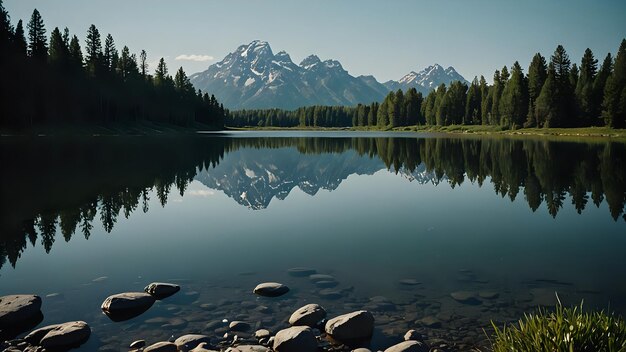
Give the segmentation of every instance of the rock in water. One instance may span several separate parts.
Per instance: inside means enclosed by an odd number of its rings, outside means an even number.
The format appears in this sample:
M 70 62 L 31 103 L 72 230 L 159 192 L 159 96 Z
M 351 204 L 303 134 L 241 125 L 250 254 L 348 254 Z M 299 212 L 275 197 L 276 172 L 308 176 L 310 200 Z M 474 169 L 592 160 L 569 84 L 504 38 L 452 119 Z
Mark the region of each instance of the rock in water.
M 372 336 L 374 325 L 374 317 L 369 311 L 361 310 L 339 316 L 328 321 L 325 326 L 325 332 L 340 342 L 368 338 Z
M 317 304 L 309 304 L 302 307 L 297 310 L 291 315 L 289 319 L 289 323 L 293 326 L 303 326 L 316 327 L 324 318 L 325 320 L 327 314 L 323 307 Z
M 147 347 L 142 351 L 145 352 L 178 352 L 177 347 L 177 345 L 171 342 L 158 342 Z
M 428 352 L 429 348 L 423 343 L 418 341 L 405 341 L 388 348 L 383 352 Z
M 230 347 L 225 351 L 228 352 L 268 352 L 269 350 L 268 348 L 260 345 L 241 345 L 239 346 L 234 347 Z
M 258 295 L 268 297 L 277 297 L 282 295 L 288 292 L 289 288 L 282 284 L 274 282 L 268 282 L 266 283 L 262 283 L 256 286 L 253 292 Z
M 50 325 L 33 331 L 23 339 L 32 344 L 41 346 L 48 350 L 65 350 L 80 346 L 88 340 L 91 333 L 91 330 L 87 323 L 83 321 L 76 321 L 60 324 Z
M 314 274 L 316 274 L 316 270 L 314 269 L 303 267 L 296 267 L 294 268 L 288 269 L 288 274 L 295 277 L 303 277 L 308 276 Z
M 32 319 L 36 317 L 40 314 L 41 306 L 42 302 L 40 297 L 36 295 L 9 295 L 0 297 L 0 328 L 5 327 L 9 327 Z
M 305 326 L 296 326 L 298 327 L 293 327 L 282 330 L 277 333 L 274 339 L 273 346 L 273 350 L 277 352 L 317 352 L 317 341 L 314 334 L 310 328 Z
M 242 321 L 231 321 L 229 325 L 229 329 L 232 331 L 243 332 L 247 331 L 251 328 L 250 324 L 247 323 Z
M 410 329 L 412 330 L 409 330 L 405 333 L 404 338 L 405 341 L 410 341 L 412 340 L 416 341 L 420 341 L 422 338 L 421 334 L 415 330 L 414 329 Z
M 474 292 L 466 291 L 458 291 L 450 294 L 452 298 L 461 303 L 472 305 L 476 305 L 481 304 L 481 301 L 477 298 L 475 293 Z
M 336 281 L 334 277 L 330 275 L 322 274 L 311 274 L 313 275 L 309 275 L 309 280 L 314 283 L 321 281 Z
M 207 343 L 200 343 L 198 346 L 188 352 L 218 352 L 220 351 L 210 350 L 209 348 L 209 344 Z
M 103 302 L 101 308 L 106 315 L 113 321 L 122 321 L 130 319 L 139 315 L 148 310 L 155 303 L 155 298 L 149 294 L 141 292 L 129 292 L 127 293 L 122 293 L 110 296 Z
M 193 334 L 188 334 L 178 337 L 174 342 L 177 347 L 179 351 L 188 351 L 195 348 L 202 343 L 210 344 L 210 339 L 207 335 Z
M 180 286 L 175 284 L 156 282 L 154 282 L 145 287 L 144 291 L 159 300 L 166 298 L 180 291 Z

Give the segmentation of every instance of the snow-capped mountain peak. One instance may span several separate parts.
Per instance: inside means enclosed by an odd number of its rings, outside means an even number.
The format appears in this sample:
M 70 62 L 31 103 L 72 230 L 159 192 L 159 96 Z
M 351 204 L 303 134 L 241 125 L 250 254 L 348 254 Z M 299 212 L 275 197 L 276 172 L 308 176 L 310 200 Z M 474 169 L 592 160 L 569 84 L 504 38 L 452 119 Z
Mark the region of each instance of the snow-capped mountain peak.
M 234 51 L 225 56 L 223 60 L 212 65 L 205 71 L 191 75 L 190 79 L 196 88 L 214 95 L 229 109 L 254 108 L 275 108 L 292 109 L 303 106 L 318 105 L 341 105 L 352 106 L 360 103 L 365 104 L 383 100 L 390 90 L 405 89 L 415 87 L 424 94 L 442 83 L 448 84 L 455 80 L 465 80 L 451 66 L 446 69 L 437 64 L 430 66 L 419 72 L 412 71 L 398 81 L 389 81 L 383 85 L 371 76 L 354 77 L 345 70 L 339 61 L 331 59 L 322 60 L 316 55 L 309 55 L 297 66 L 285 50 L 274 54 L 269 43 L 261 40 L 255 40 L 247 44 L 241 45 Z
M 309 56 L 302 60 L 299 66 L 307 70 L 320 63 L 322 63 L 321 62 L 320 58 L 316 55 L 309 55 Z

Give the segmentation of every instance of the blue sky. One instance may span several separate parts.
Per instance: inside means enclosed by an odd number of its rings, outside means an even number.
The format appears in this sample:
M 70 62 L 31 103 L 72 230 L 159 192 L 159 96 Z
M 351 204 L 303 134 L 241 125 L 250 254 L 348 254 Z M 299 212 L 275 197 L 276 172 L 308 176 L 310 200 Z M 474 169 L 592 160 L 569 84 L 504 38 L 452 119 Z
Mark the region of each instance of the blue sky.
M 171 72 L 181 65 L 188 74 L 204 70 L 240 45 L 256 39 L 268 41 L 274 52 L 286 50 L 297 63 L 313 52 L 323 59 L 338 59 L 352 75 L 372 74 L 380 81 L 399 78 L 413 70 L 417 71 L 434 63 L 454 67 L 468 79 L 483 73 L 490 82 L 494 70 L 518 60 L 525 69 L 535 51 L 549 57 L 558 43 L 564 45 L 573 62 L 579 62 L 585 48 L 590 47 L 601 62 L 607 52 L 615 53 L 621 41 L 626 35 L 626 1 L 507 1 L 458 0 L 420 1 L 321 0 L 311 1 L 291 0 L 257 1 L 229 0 L 193 0 L 175 1 L 153 0 L 99 0 L 87 1 L 65 0 L 5 0 L 4 4 L 15 24 L 19 18 L 27 22 L 35 7 L 42 13 L 48 33 L 56 26 L 67 27 L 84 42 L 85 32 L 93 22 L 104 35 L 111 32 L 119 49 L 127 44 L 133 53 L 145 48 L 152 63 L 165 56 Z

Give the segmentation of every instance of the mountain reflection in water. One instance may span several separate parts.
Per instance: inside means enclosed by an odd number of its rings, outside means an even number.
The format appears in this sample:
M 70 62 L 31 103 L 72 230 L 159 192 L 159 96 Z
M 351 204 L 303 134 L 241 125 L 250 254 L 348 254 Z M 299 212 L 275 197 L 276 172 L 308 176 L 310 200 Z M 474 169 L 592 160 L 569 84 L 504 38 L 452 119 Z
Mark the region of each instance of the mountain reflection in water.
M 274 198 L 282 200 L 296 187 L 312 196 L 321 189 L 334 190 L 350 175 L 370 175 L 384 169 L 418 183 L 449 183 L 452 189 L 468 181 L 483 186 L 493 187 L 494 192 L 513 201 L 520 196 L 534 213 L 544 202 L 548 211 L 555 218 L 566 202 L 571 202 L 580 215 L 590 203 L 598 207 L 605 201 L 614 221 L 626 220 L 624 205 L 626 197 L 626 144 L 610 142 L 565 142 L 533 139 L 455 138 L 399 138 L 391 135 L 386 137 L 331 138 L 327 137 L 233 138 L 221 136 L 173 137 L 104 137 L 88 139 L 39 138 L 35 139 L 5 139 L 1 140 L 0 163 L 4 169 L 0 197 L 0 269 L 7 261 L 14 267 L 29 242 L 34 245 L 39 241 L 49 253 L 59 231 L 67 242 L 77 233 L 89 239 L 94 221 L 99 221 L 107 232 L 112 232 L 121 214 L 126 218 L 137 211 L 148 212 L 148 197 L 152 191 L 164 207 L 172 191 L 184 195 L 189 183 L 196 180 L 212 189 L 219 190 L 238 203 L 251 209 L 266 209 Z

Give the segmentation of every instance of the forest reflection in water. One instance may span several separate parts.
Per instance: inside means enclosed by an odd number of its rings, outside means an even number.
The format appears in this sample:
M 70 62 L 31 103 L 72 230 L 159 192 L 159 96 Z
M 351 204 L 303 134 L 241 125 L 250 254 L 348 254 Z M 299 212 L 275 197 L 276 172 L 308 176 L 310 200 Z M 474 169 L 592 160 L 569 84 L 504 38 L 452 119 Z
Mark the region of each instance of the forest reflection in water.
M 453 188 L 467 182 L 493 188 L 494 192 L 513 201 L 520 196 L 534 213 L 543 203 L 552 217 L 556 217 L 566 202 L 570 202 L 582 217 L 585 207 L 607 203 L 611 218 L 615 221 L 626 221 L 624 210 L 626 195 L 626 144 L 607 141 L 566 142 L 541 139 L 467 138 L 432 137 L 428 138 L 400 138 L 391 135 L 383 137 L 295 137 L 231 138 L 224 136 L 172 137 L 102 137 L 91 139 L 38 138 L 25 140 L 20 138 L 1 140 L 0 161 L 4 171 L 0 197 L 0 268 L 8 261 L 14 267 L 29 242 L 34 245 L 39 241 L 48 253 L 57 238 L 57 231 L 67 242 L 78 233 L 88 239 L 95 221 L 99 221 L 106 232 L 112 232 L 120 216 L 127 218 L 137 211 L 148 212 L 149 194 L 154 193 L 164 208 L 172 191 L 183 195 L 191 181 L 203 178 L 219 165 L 229 161 L 229 156 L 240 151 L 238 158 L 245 158 L 247 150 L 267 150 L 265 157 L 254 161 L 258 168 L 266 172 L 265 176 L 251 175 L 233 166 L 219 177 L 229 182 L 213 182 L 212 186 L 222 191 L 239 203 L 254 209 L 265 208 L 273 197 L 284 199 L 294 187 L 298 186 L 309 194 L 315 194 L 319 188 L 335 189 L 350 174 L 369 174 L 385 168 L 398 175 L 433 183 L 447 182 Z M 298 159 L 280 160 L 278 149 L 295 149 L 299 154 Z M 361 158 L 347 165 L 339 156 L 349 151 L 355 151 Z M 281 187 L 268 187 L 268 183 L 280 183 Z M 240 194 L 248 195 L 244 203 Z M 253 182 L 256 194 L 250 191 Z

